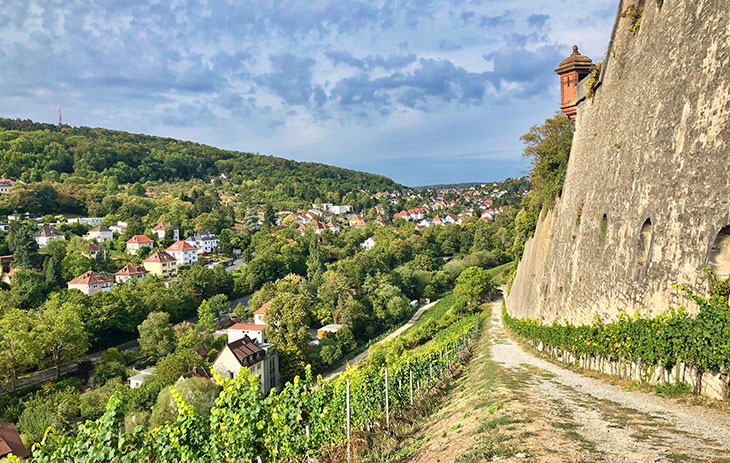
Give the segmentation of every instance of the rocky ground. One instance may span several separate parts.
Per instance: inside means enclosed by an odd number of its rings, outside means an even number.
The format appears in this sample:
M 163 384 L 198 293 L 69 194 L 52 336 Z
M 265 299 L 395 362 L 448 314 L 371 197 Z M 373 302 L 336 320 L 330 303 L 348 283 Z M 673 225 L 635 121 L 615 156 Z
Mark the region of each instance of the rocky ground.
M 476 351 L 473 359 L 442 401 L 437 412 L 412 427 L 407 438 L 399 444 L 399 450 L 376 461 L 431 462 L 470 462 L 493 461 L 516 462 L 730 462 L 730 415 L 725 411 L 683 403 L 651 393 L 625 389 L 620 386 L 575 372 L 538 357 L 509 336 L 501 325 L 501 302 L 493 305 L 491 326 Z

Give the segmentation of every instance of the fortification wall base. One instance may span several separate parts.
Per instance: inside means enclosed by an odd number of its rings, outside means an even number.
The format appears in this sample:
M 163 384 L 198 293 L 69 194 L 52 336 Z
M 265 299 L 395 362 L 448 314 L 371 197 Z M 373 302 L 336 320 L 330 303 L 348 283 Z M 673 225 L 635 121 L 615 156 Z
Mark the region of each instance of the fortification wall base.
M 643 366 L 637 362 L 632 362 L 624 359 L 613 360 L 602 357 L 578 357 L 572 352 L 547 346 L 541 342 L 525 341 L 530 345 L 547 356 L 564 364 L 577 366 L 585 370 L 593 371 L 603 374 L 652 386 L 660 384 L 674 384 L 681 382 L 689 384 L 695 394 L 719 400 L 727 399 L 730 386 L 728 375 L 720 372 L 701 372 L 695 367 L 680 362 L 670 369 L 665 369 L 660 366 Z

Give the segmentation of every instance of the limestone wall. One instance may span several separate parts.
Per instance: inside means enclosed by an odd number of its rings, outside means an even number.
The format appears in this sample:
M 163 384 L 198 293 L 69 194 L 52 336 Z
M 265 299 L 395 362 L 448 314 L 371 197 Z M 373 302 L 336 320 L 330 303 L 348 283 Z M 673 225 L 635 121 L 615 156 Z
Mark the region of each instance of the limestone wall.
M 665 0 L 660 9 L 654 0 L 647 0 L 640 28 L 635 34 L 628 30 L 631 19 L 618 17 L 600 84 L 593 97 L 579 104 L 574 139 L 562 198 L 552 212 L 542 216 L 534 238 L 528 242 L 507 302 L 509 312 L 516 316 L 527 316 L 549 322 L 556 319 L 589 324 L 596 313 L 606 320 L 614 319 L 621 310 L 649 315 L 658 314 L 671 305 L 683 304 L 690 310 L 697 310 L 670 285 L 676 282 L 705 292 L 704 268 L 713 261 L 721 271 L 730 261 L 730 240 L 716 239 L 730 222 L 730 4 L 725 0 Z M 634 1 L 623 0 L 618 11 L 622 11 Z M 605 214 L 605 239 L 600 228 Z

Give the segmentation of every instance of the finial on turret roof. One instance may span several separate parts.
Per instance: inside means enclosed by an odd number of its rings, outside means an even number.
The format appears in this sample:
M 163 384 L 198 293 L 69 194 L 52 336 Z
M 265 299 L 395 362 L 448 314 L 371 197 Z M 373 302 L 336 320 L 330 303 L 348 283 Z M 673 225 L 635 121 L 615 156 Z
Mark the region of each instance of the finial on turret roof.
M 577 45 L 573 45 L 572 50 L 574 55 L 579 54 L 578 47 Z

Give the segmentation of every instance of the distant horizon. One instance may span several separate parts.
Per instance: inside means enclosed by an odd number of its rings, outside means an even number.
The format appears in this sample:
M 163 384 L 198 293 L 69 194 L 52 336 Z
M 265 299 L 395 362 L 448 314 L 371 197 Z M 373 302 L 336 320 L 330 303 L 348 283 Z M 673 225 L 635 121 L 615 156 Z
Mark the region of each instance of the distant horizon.
M 246 2 L 212 7 L 204 2 L 183 5 L 134 1 L 103 6 L 72 0 L 50 8 L 38 1 L 9 0 L 0 13 L 0 44 L 5 54 L 0 74 L 0 107 L 19 118 L 57 123 L 57 102 L 62 106 L 64 122 L 193 141 L 225 149 L 254 152 L 296 160 L 315 162 L 384 175 L 403 185 L 462 183 L 483 175 L 487 182 L 522 174 L 530 163 L 522 155 L 521 135 L 559 110 L 559 85 L 554 70 L 575 44 L 594 61 L 603 60 L 617 6 L 615 0 L 600 0 L 582 16 L 583 2 L 569 0 L 555 5 L 529 0 L 515 9 L 515 1 L 463 2 L 452 0 L 406 0 L 395 5 L 380 5 L 362 0 L 326 1 L 313 5 L 290 2 Z

